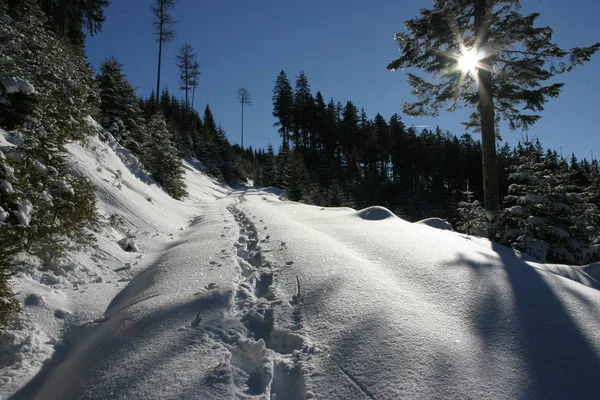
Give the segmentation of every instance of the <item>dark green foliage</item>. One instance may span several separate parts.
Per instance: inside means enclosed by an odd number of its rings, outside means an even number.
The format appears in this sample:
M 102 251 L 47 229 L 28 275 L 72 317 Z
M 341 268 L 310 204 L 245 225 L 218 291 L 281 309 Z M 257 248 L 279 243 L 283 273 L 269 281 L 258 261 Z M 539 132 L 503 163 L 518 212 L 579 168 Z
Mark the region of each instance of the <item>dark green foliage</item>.
M 176 148 L 172 142 L 172 135 L 167 128 L 167 125 L 162 114 L 156 114 L 151 117 L 147 123 L 147 128 L 149 139 L 147 145 L 148 148 L 145 163 L 152 178 L 158 182 L 169 195 L 176 199 L 181 199 L 187 194 L 185 190 L 184 173 L 182 163 Z
M 86 32 L 92 35 L 100 31 L 105 20 L 104 9 L 110 5 L 110 1 L 106 0 L 38 0 L 43 10 L 48 17 L 48 24 L 54 32 L 66 39 L 72 44 L 81 47 L 83 47 L 86 36 Z
M 0 247 L 0 332 L 5 329 L 10 327 L 12 315 L 20 311 L 21 309 L 19 302 L 14 296 L 14 294 L 9 288 L 12 266 L 11 260 L 14 253 L 11 248 L 9 248 L 4 240 L 6 237 L 4 230 L 7 229 L 0 222 L 0 239 L 2 239 L 3 246 Z
M 286 186 L 284 187 L 287 191 L 289 199 L 295 201 L 301 201 L 310 202 L 310 188 L 305 164 L 302 156 L 298 153 L 291 157 L 290 166 L 290 173 L 289 180 Z
M 278 181 L 278 171 L 277 160 L 272 145 L 269 144 L 263 163 L 262 172 L 262 177 L 261 181 L 263 186 L 275 186 Z
M 481 145 L 468 135 L 460 139 L 438 128 L 433 131 L 425 129 L 420 132 L 405 126 L 397 114 L 387 121 L 379 114 L 372 120 L 351 101 L 344 106 L 331 100 L 327 105 L 319 91 L 313 99 L 305 74 L 299 74 L 295 95 L 292 91 L 284 71 L 278 75 L 274 92 L 274 112 L 281 133 L 289 134 L 292 140 L 283 139 L 279 153 L 276 186 L 295 189 L 289 197 L 324 205 L 352 204 L 357 207 L 365 207 L 375 204 L 386 206 L 412 221 L 433 215 L 444 218 L 453 217 L 455 200 L 466 187 L 467 180 L 474 182 L 471 188 L 481 195 Z M 272 156 L 258 158 L 263 170 L 263 184 L 271 184 L 271 164 Z M 298 173 L 296 156 L 300 156 L 306 173 Z
M 147 138 L 143 116 L 133 87 L 126 79 L 122 71 L 122 66 L 114 56 L 103 61 L 100 67 L 100 72 L 97 77 L 98 87 L 100 91 L 101 105 L 101 116 L 102 126 L 108 130 L 115 138 L 138 157 L 142 156 L 144 144 Z
M 278 119 L 274 124 L 274 126 L 280 126 L 279 131 L 285 144 L 289 145 L 289 137 L 292 130 L 294 118 L 293 110 L 294 104 L 294 98 L 291 84 L 285 72 L 282 70 L 279 74 L 276 80 L 275 86 L 273 90 L 273 100 L 274 106 L 272 115 Z

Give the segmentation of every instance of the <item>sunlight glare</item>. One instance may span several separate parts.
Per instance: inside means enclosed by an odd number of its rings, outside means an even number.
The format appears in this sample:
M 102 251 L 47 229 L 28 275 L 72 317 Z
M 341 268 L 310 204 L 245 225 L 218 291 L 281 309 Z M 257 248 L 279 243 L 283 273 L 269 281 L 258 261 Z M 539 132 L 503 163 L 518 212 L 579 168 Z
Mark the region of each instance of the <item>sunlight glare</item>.
M 475 73 L 479 61 L 481 57 L 473 50 L 466 50 L 458 59 L 458 67 L 461 71 Z

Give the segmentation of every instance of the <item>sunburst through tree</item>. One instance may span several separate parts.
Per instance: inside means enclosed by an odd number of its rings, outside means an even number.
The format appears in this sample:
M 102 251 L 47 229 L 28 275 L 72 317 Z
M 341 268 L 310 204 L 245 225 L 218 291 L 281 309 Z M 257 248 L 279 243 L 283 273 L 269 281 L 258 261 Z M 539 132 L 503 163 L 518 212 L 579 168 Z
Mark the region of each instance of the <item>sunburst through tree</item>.
M 511 130 L 525 130 L 538 120 L 546 102 L 553 97 L 558 97 L 563 83 L 546 83 L 555 75 L 570 71 L 575 66 L 587 62 L 600 47 L 600 42 L 587 47 L 564 50 L 552 42 L 553 28 L 535 26 L 539 13 L 519 14 L 520 0 L 434 0 L 432 9 L 421 9 L 420 17 L 406 21 L 404 31 L 395 34 L 395 38 L 401 50 L 401 56 L 390 63 L 388 69 L 418 68 L 429 74 L 425 78 L 408 71 L 408 80 L 418 101 L 403 104 L 403 111 L 411 116 L 438 115 L 441 108 L 451 112 L 461 108 L 474 109 L 465 126 L 482 133 L 482 162 L 485 209 L 497 210 L 500 205 L 497 180 L 496 149 L 497 122 L 501 119 L 507 121 Z

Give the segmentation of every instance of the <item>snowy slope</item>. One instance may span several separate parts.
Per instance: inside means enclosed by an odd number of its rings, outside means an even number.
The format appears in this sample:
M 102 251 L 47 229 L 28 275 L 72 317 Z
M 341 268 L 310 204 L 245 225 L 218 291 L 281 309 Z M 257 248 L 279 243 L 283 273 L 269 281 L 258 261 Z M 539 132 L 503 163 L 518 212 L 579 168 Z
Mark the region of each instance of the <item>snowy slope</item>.
M 26 307 L 38 332 L 31 338 L 56 344 L 52 357 L 30 381 L 22 362 L 11 376 L 9 366 L 0 371 L 5 384 L 1 393 L 16 399 L 151 399 L 311 399 L 489 398 L 590 399 L 599 397 L 595 380 L 600 372 L 600 285 L 581 268 L 537 264 L 503 246 L 453 232 L 435 220 L 412 225 L 378 206 L 359 211 L 346 208 L 324 208 L 283 201 L 271 190 L 256 188 L 232 190 L 217 184 L 187 164 L 188 199 L 183 202 L 173 201 L 145 178 L 132 158 L 116 144 L 106 145 L 94 139 L 87 146 L 71 148 L 79 172 L 91 177 L 99 189 L 100 207 L 106 221 L 95 250 L 72 249 L 70 268 L 57 266 L 62 275 L 57 283 L 32 273 L 23 273 L 16 279 L 23 289 L 20 296 L 40 295 L 41 301 Z M 116 243 L 128 233 L 135 238 L 136 252 L 126 252 Z M 67 318 L 58 319 L 50 313 L 57 307 L 67 312 Z M 32 356 L 21 351 L 24 360 Z

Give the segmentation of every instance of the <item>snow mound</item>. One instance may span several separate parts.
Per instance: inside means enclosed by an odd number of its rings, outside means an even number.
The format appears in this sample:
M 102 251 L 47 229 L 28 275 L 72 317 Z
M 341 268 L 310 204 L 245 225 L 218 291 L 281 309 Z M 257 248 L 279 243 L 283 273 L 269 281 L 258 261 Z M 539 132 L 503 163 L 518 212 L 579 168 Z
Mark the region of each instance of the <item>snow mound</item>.
M 418 221 L 417 220 L 416 224 L 421 224 L 434 228 L 442 230 L 448 230 L 452 231 L 453 230 L 451 224 L 444 220 L 439 218 L 429 218 Z
M 397 216 L 385 207 L 377 206 L 373 206 L 357 211 L 357 215 L 364 220 L 375 221 L 383 220 L 391 218 L 398 218 Z

